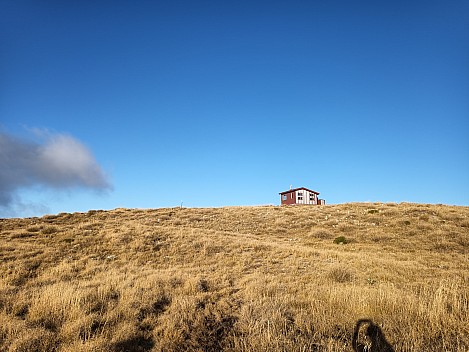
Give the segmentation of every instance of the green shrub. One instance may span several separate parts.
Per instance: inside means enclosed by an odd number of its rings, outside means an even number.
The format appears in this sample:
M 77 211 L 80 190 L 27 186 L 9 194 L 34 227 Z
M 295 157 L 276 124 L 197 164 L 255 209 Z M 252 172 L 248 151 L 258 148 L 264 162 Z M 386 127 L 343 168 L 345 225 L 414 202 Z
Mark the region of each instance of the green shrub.
M 343 236 L 338 236 L 340 237 L 336 237 L 333 242 L 336 244 L 346 244 L 350 242 Z

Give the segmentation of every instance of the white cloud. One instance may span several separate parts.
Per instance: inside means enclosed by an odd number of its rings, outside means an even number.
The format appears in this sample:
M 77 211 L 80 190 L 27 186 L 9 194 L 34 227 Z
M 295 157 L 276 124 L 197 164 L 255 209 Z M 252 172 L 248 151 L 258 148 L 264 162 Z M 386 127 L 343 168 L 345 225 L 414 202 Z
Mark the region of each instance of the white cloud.
M 107 176 L 99 165 L 89 149 L 78 140 L 67 134 L 56 134 L 46 133 L 43 143 L 38 143 L 20 139 L 0 131 L 0 206 L 7 207 L 12 206 L 16 193 L 19 189 L 36 186 L 43 186 L 58 189 L 67 189 L 79 187 L 97 190 L 108 190 L 112 188 Z

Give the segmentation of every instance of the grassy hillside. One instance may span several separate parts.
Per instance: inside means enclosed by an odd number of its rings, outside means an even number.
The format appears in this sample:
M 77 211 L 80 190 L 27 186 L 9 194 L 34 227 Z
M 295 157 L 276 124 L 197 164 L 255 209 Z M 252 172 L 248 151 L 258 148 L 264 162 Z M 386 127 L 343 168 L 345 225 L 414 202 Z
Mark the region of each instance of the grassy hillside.
M 275 351 L 351 351 L 350 342 L 355 322 L 364 316 L 377 322 L 397 351 L 469 351 L 469 208 L 439 205 L 359 203 L 329 206 L 263 207 L 236 207 L 205 209 L 174 208 L 170 209 L 94 211 L 37 218 L 0 220 L 0 351 L 6 351 Z

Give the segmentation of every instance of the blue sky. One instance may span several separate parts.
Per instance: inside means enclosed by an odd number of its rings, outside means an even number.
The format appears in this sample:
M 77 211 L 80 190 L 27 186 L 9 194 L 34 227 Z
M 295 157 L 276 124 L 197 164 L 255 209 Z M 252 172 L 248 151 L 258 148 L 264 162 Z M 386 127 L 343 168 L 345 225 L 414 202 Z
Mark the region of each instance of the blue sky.
M 329 204 L 355 201 L 412 202 L 469 205 L 469 3 L 465 1 L 239 1 L 235 2 L 205 1 L 17 1 L 3 1 L 0 16 L 0 131 L 4 136 L 3 167 L 3 191 L 7 200 L 1 209 L 3 216 L 27 216 L 94 209 L 171 207 L 181 205 L 194 207 L 236 205 L 279 204 L 278 192 L 301 185 L 319 191 Z M 35 152 L 54 149 L 54 171 L 45 176 L 47 161 L 34 168 L 24 166 Z M 31 147 L 30 157 L 19 162 L 16 148 Z M 27 181 L 14 183 L 30 172 Z

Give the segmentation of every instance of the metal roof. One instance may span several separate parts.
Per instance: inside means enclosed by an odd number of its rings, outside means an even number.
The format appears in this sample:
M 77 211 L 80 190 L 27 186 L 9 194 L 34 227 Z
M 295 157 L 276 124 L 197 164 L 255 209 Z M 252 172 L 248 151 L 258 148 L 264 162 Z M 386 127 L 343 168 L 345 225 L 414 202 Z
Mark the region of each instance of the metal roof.
M 282 192 L 278 193 L 281 195 L 286 194 L 297 191 L 298 190 L 305 190 L 315 194 L 319 195 L 320 193 L 309 189 L 304 187 L 300 187 L 300 188 L 291 189 L 287 191 Z

